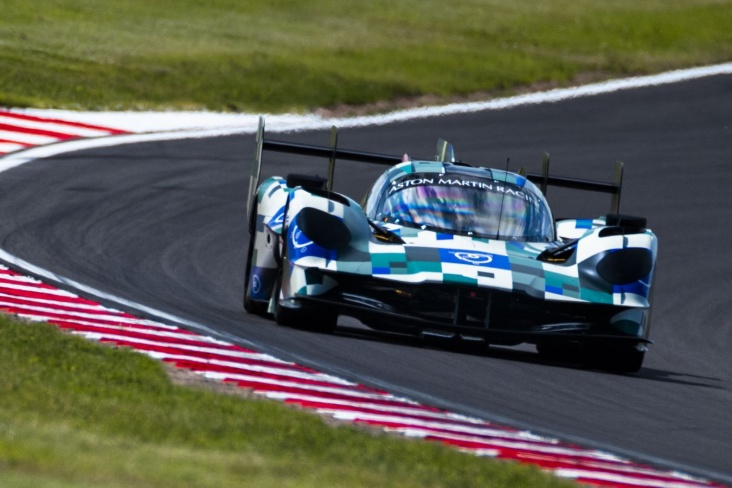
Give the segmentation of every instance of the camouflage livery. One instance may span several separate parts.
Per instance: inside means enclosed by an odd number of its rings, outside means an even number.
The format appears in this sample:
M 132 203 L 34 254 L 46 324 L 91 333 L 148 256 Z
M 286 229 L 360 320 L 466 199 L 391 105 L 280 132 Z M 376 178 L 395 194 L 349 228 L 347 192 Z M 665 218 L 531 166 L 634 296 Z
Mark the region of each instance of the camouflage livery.
M 273 313 L 278 322 L 332 331 L 339 314 L 354 316 L 372 328 L 454 340 L 510 345 L 529 342 L 550 358 L 572 349 L 602 367 L 626 372 L 640 369 L 649 337 L 651 288 L 657 249 L 656 238 L 642 219 L 614 214 L 595 219 L 563 220 L 555 223 L 541 190 L 523 174 L 463 165 L 453 161 L 405 161 L 385 171 L 361 203 L 313 184 L 291 185 L 282 177 L 267 178 L 257 189 L 250 221 L 251 235 L 244 300 L 247 311 Z M 483 209 L 495 208 L 495 215 L 465 207 L 477 198 L 487 200 Z M 413 206 L 425 207 L 415 214 Z

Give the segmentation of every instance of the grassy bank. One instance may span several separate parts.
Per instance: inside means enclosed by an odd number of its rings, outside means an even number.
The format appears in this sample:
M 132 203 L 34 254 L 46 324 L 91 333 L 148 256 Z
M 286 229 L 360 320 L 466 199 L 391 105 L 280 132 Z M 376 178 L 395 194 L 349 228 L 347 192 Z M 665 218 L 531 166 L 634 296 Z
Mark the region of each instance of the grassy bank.
M 152 2 L 148 0 L 120 0 L 112 3 L 93 0 L 3 0 L 0 22 L 0 105 L 93 109 L 207 109 L 219 111 L 304 111 L 343 104 L 360 105 L 403 97 L 468 95 L 477 92 L 505 93 L 537 83 L 565 84 L 582 80 L 647 73 L 732 60 L 732 2 L 723 0 L 613 0 L 535 0 L 517 3 L 488 0 L 410 0 L 365 2 L 352 0 L 249 0 L 245 2 L 228 0 Z
M 3 488 L 132 487 L 320 487 L 545 487 L 576 486 L 525 466 L 473 457 L 439 445 L 370 433 L 348 426 L 327 426 L 321 418 L 268 400 L 252 400 L 171 384 L 161 364 L 140 354 L 104 346 L 64 334 L 52 326 L 16 324 L 0 314 L 0 464 L 0 484 Z

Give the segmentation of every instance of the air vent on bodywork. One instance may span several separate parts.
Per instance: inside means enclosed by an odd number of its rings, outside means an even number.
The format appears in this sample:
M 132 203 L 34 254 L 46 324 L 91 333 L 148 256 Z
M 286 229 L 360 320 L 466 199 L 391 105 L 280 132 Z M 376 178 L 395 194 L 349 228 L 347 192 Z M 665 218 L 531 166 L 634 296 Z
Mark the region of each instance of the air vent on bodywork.
M 338 249 L 347 245 L 351 239 L 351 233 L 343 220 L 328 213 L 314 208 L 304 208 L 298 214 L 296 218 L 296 224 L 304 234 L 316 244 L 321 247 L 327 249 Z
M 649 274 L 653 266 L 653 260 L 651 252 L 647 249 L 643 248 L 626 248 L 609 252 L 597 263 L 597 272 L 603 279 L 610 283 L 617 285 L 622 285 L 632 283 L 642 279 Z

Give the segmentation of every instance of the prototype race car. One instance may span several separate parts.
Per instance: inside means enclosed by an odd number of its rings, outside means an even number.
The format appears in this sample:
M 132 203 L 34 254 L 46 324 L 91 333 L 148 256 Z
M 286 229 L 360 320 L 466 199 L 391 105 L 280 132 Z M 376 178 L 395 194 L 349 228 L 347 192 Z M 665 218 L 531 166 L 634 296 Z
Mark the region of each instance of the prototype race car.
M 248 211 L 250 237 L 244 284 L 244 308 L 251 313 L 274 315 L 275 322 L 325 332 L 334 331 L 339 315 L 348 315 L 375 329 L 468 344 L 502 345 L 535 344 L 539 353 L 549 359 L 578 358 L 585 366 L 619 372 L 636 372 L 641 368 L 649 339 L 651 290 L 658 242 L 643 218 L 618 214 L 622 177 L 622 163 L 617 163 L 614 183 L 603 183 L 548 175 L 548 154 L 539 175 L 473 166 L 457 160 L 451 144 L 440 140 L 435 161 L 339 149 L 334 127 L 330 146 L 314 146 L 266 139 L 261 119 L 250 181 Z M 595 219 L 555 220 L 545 197 L 547 185 L 610 193 L 613 201 L 611 213 Z M 332 190 L 335 160 L 347 160 L 391 166 L 375 182 L 361 204 Z M 269 150 L 330 159 L 328 179 L 304 175 L 268 178 L 259 185 L 263 152 Z

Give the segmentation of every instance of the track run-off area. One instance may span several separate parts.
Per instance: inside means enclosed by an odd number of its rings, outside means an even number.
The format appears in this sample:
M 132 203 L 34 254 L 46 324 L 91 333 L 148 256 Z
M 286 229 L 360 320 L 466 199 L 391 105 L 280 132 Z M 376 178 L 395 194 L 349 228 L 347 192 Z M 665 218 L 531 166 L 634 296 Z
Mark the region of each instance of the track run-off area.
M 732 476 L 729 466 L 726 472 L 717 460 L 708 466 L 700 466 L 695 459 L 673 460 L 660 453 L 646 452 L 642 444 L 626 449 L 610 439 L 597 440 L 596 446 L 575 441 L 587 439 L 591 433 L 565 432 L 560 424 L 538 430 L 519 427 L 536 425 L 525 420 L 532 412 L 514 417 L 504 411 L 485 416 L 468 402 L 455 401 L 451 410 L 444 391 L 418 391 L 423 386 L 401 387 L 395 391 L 375 385 L 379 382 L 355 369 L 350 372 L 346 363 L 310 358 L 304 353 L 308 345 L 318 341 L 318 334 L 311 334 L 301 350 L 289 350 L 287 341 L 268 343 L 261 324 L 275 329 L 277 337 L 291 335 L 303 338 L 303 332 L 277 328 L 263 319 L 252 319 L 240 312 L 238 320 L 250 320 L 259 330 L 249 335 L 242 329 L 218 325 L 229 311 L 207 321 L 204 309 L 199 316 L 189 310 L 176 310 L 175 303 L 165 304 L 167 294 L 144 302 L 146 291 L 121 293 L 124 280 L 118 279 L 108 288 L 71 271 L 75 259 L 61 265 L 50 265 L 65 251 L 47 248 L 49 243 L 65 246 L 57 240 L 64 236 L 54 228 L 68 223 L 54 221 L 48 236 L 37 233 L 44 223 L 38 221 L 45 210 L 33 209 L 27 220 L 20 214 L 4 224 L 0 258 L 6 265 L 0 268 L 0 309 L 29 319 L 46 321 L 90 339 L 132 348 L 161 360 L 209 378 L 232 383 L 267 397 L 301 406 L 341 420 L 368 424 L 405 435 L 448 444 L 472 454 L 531 463 L 558 475 L 593 485 L 670 487 L 727 486 Z M 4 190 L 27 181 L 26 169 L 38 167 L 45 174 L 67 166 L 84 163 L 104 168 L 100 161 L 117 165 L 126 159 L 141 161 L 142 153 L 163 140 L 166 152 L 177 141 L 193 141 L 199 145 L 211 140 L 223 150 L 241 152 L 230 156 L 241 165 L 242 182 L 251 155 L 249 146 L 228 142 L 230 138 L 253 133 L 257 116 L 217 116 L 213 114 L 193 114 L 189 117 L 167 114 L 84 114 L 25 110 L 0 112 L 0 184 Z M 710 81 L 714 86 L 703 84 L 702 90 L 732 91 L 732 64 L 714 67 L 609 83 L 475 104 L 419 109 L 392 114 L 335 121 L 308 116 L 273 116 L 267 118 L 268 130 L 278 132 L 290 132 L 306 141 L 314 137 L 304 131 L 321 131 L 333 125 L 354 129 L 352 144 L 359 138 L 367 149 L 382 151 L 380 140 L 397 151 L 397 135 L 384 139 L 380 127 L 396 124 L 405 140 L 425 142 L 423 154 L 430 149 L 438 135 L 445 136 L 468 156 L 480 154 L 480 148 L 470 145 L 471 135 L 465 127 L 481 124 L 491 128 L 492 121 L 478 122 L 482 113 L 506 112 L 494 116 L 498 123 L 512 124 L 510 114 L 526 110 L 553 110 L 566 103 L 563 115 L 590 124 L 597 117 L 604 120 L 607 140 L 618 139 L 622 134 L 608 133 L 608 127 L 629 124 L 624 130 L 635 132 L 646 127 L 637 119 L 629 119 L 604 110 L 604 118 L 596 112 L 604 96 L 627 92 L 638 104 L 649 98 L 644 91 L 658 87 L 668 104 L 655 106 L 661 117 L 685 102 L 672 97 L 677 83 Z M 664 240 L 675 238 L 670 224 L 659 232 L 661 251 L 666 258 L 661 263 L 661 283 L 666 282 L 656 296 L 658 312 L 651 337 L 662 350 L 658 361 L 654 360 L 655 346 L 651 350 L 647 365 L 637 378 L 581 371 L 571 367 L 542 364 L 525 356 L 529 353 L 498 353 L 486 358 L 449 351 L 436 351 L 379 338 L 372 340 L 347 321 L 343 323 L 345 333 L 337 334 L 337 341 L 368 342 L 370 348 L 384 348 L 381 354 L 389 354 L 396 348 L 414 355 L 438 358 L 449 368 L 451 359 L 468 369 L 475 360 L 496 363 L 498 374 L 505 368 L 524 369 L 523 374 L 534 374 L 542 368 L 558 382 L 584 374 L 576 389 L 597 384 L 605 392 L 589 391 L 590 401 L 597 403 L 622 403 L 626 391 L 642 389 L 647 396 L 656 395 L 656 402 L 628 408 L 633 414 L 653 406 L 676 401 L 677 388 L 685 389 L 701 403 L 706 397 L 697 393 L 711 394 L 712 407 L 700 407 L 699 415 L 708 416 L 701 409 L 714 407 L 721 432 L 730 432 L 729 403 L 731 398 L 729 362 L 720 364 L 721 371 L 715 376 L 704 376 L 693 367 L 706 353 L 694 348 L 707 342 L 688 339 L 685 329 L 667 334 L 658 320 L 675 314 L 674 292 L 681 284 L 664 267 L 676 269 L 691 256 L 670 254 L 686 252 L 684 247 Z M 677 208 L 670 210 L 643 193 L 642 181 L 657 174 L 649 167 L 633 174 L 632 168 L 626 173 L 628 208 L 643 207 L 649 219 L 649 226 L 655 230 L 654 222 L 681 220 L 683 226 L 691 217 Z M 722 304 L 690 299 L 682 320 L 694 315 L 705 321 L 719 321 L 726 313 Z M 83 187 L 76 180 L 74 188 L 65 187 L 66 196 L 104 192 L 104 177 L 95 178 Z M 571 148 L 587 156 L 590 144 L 601 145 L 598 141 L 579 138 L 574 139 L 569 135 L 566 150 L 559 141 L 559 153 L 569 155 Z M 718 338 L 717 347 L 729 346 L 729 318 L 704 332 Z M 156 181 L 157 189 L 182 192 L 190 187 L 187 180 L 171 183 L 167 174 Z M 664 152 L 654 142 L 663 127 L 652 127 L 646 141 L 648 145 L 637 151 L 652 158 L 653 151 Z M 6 205 L 4 212 L 21 213 L 25 197 L 8 197 L 6 190 L 0 205 Z M 644 411 L 648 417 L 638 421 L 651 423 L 657 418 L 666 418 L 673 424 L 675 410 Z M 611 161 L 633 151 L 619 147 L 617 156 L 610 150 L 586 159 Z M 727 144 L 720 152 L 727 155 L 727 166 L 732 155 L 732 129 L 725 125 Z M 732 438 L 725 443 L 713 442 L 724 451 L 716 455 L 732 460 Z M 34 236 L 50 239 L 37 245 L 47 249 L 42 252 L 27 247 L 28 241 Z M 681 360 L 680 371 L 672 371 L 670 366 L 684 351 L 688 347 L 690 360 Z M 441 121 L 452 134 L 434 134 L 424 128 L 441 125 Z M 535 132 L 536 139 L 551 145 L 554 134 Z M 717 161 L 722 184 L 729 179 L 731 171 L 724 172 L 723 161 Z M 689 173 L 695 172 L 691 146 L 682 156 L 689 158 Z M 670 149 L 683 152 L 683 141 L 669 140 Z M 706 115 L 687 104 L 690 119 Z M 690 194 L 700 189 L 690 181 L 682 188 Z M 703 228 L 699 233 L 708 241 L 716 236 Z M 383 380 L 385 386 L 405 380 L 394 377 Z M 103 151 L 91 158 L 76 151 L 96 151 Z M 496 137 L 495 144 L 521 144 Z M 589 106 L 574 105 L 584 100 L 598 104 Z M 166 229 L 163 238 L 175 235 L 174 229 Z M 702 429 L 706 426 L 682 426 L 684 430 Z M 91 214 L 91 227 L 102 217 Z M 157 158 L 175 159 L 175 154 L 167 153 Z M 660 214 L 661 210 L 677 213 L 666 217 Z M 191 155 L 191 148 L 187 146 L 181 154 Z M 232 245 L 245 249 L 243 240 Z M 222 300 L 228 303 L 232 298 L 224 293 Z M 684 411 L 694 408 L 692 398 Z M 239 294 L 238 289 L 230 291 L 233 298 Z M 683 381 L 667 380 L 674 377 L 684 377 Z M 113 180 L 120 178 L 117 174 L 107 176 Z M 211 198 L 191 204 L 212 202 Z M 5 176 L 11 179 L 6 185 L 2 183 Z M 141 223 L 141 237 L 147 224 Z M 277 169 L 288 166 L 285 160 Z M 97 250 L 102 241 L 92 244 Z M 668 193 L 662 187 L 655 192 Z M 124 267 L 120 261 L 113 268 Z M 554 119 L 554 125 L 565 121 Z M 637 398 L 629 397 L 631 405 Z M 483 381 L 493 381 L 487 375 Z M 121 226 L 128 224 L 123 217 Z M 683 368 L 694 372 L 685 374 Z

